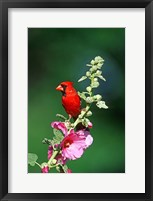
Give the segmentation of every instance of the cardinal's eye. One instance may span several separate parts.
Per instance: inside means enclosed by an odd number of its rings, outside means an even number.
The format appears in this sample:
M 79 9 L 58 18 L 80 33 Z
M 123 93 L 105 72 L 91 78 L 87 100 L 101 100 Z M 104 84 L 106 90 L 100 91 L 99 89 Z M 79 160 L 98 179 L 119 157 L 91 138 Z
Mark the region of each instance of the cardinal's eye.
M 63 89 L 62 91 L 61 91 L 63 96 L 66 96 L 66 92 L 65 91 L 67 86 L 62 84 L 61 85 Z

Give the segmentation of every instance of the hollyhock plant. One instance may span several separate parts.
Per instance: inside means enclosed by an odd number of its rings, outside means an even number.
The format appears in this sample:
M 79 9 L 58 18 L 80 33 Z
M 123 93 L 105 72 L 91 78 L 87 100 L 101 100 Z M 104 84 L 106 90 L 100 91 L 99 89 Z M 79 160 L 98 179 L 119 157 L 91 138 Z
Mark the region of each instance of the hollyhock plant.
M 42 173 L 49 173 L 54 167 L 60 173 L 72 173 L 72 171 L 67 165 L 68 160 L 76 160 L 82 157 L 82 156 L 86 151 L 93 143 L 93 138 L 90 131 L 92 129 L 93 125 L 89 117 L 93 115 L 91 111 L 91 105 L 95 103 L 95 105 L 99 108 L 107 109 L 108 107 L 100 94 L 95 94 L 94 89 L 99 87 L 100 84 L 99 79 L 106 81 L 102 74 L 102 70 L 101 69 L 104 63 L 104 59 L 97 55 L 87 66 L 89 68 L 85 75 L 80 78 L 77 82 L 81 82 L 86 79 L 89 79 L 90 85 L 86 87 L 86 91 L 82 92 L 77 92 L 74 88 L 72 82 L 68 81 L 63 82 L 55 89 L 62 92 L 62 103 L 64 108 L 68 115 L 68 118 L 60 114 L 55 115 L 60 118 L 60 121 L 55 121 L 50 124 L 53 129 L 53 135 L 51 139 L 44 138 L 42 142 L 48 145 L 48 161 L 41 164 L 37 163 L 38 157 L 36 154 L 30 153 L 28 155 L 28 164 L 32 166 L 37 165 L 40 167 Z M 81 101 L 85 101 L 85 106 L 83 109 L 81 106 Z

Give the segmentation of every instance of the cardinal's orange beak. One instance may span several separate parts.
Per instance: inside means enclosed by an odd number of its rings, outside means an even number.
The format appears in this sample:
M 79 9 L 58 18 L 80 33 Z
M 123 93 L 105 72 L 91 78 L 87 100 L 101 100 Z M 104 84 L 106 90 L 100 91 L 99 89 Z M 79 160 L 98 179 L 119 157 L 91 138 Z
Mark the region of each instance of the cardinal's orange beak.
M 56 89 L 56 90 L 61 91 L 63 91 L 63 88 L 60 84 Z

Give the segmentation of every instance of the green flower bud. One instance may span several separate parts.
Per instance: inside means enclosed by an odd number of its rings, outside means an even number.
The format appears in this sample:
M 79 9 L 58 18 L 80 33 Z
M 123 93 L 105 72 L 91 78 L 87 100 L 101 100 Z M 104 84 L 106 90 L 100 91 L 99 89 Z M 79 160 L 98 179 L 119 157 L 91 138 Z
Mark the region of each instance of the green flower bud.
M 85 89 L 89 92 L 91 92 L 92 88 L 89 86 Z
M 96 96 L 97 101 L 100 101 L 102 98 L 102 96 L 98 94 L 94 96 Z
M 93 71 L 96 71 L 97 70 L 97 66 L 95 65 L 93 66 L 92 67 Z
M 82 120 L 82 124 L 86 127 L 88 127 L 88 123 L 90 122 L 89 119 L 85 118 L 83 119 Z
M 94 71 L 92 67 L 88 70 L 92 73 Z
M 84 115 L 85 111 L 85 109 L 84 107 L 81 111 L 81 115 Z
M 93 102 L 93 98 L 91 97 L 87 97 L 86 100 L 87 103 L 92 103 Z
M 56 164 L 57 160 L 55 159 L 53 159 L 52 162 L 52 164 Z
M 80 120 L 82 117 L 81 113 L 78 117 Z
M 98 69 L 101 69 L 102 65 L 102 63 L 98 63 L 97 65 Z
M 93 60 L 92 59 L 90 63 L 93 65 L 94 65 L 95 61 Z
M 92 112 L 90 111 L 88 111 L 86 115 L 88 117 L 92 115 Z
M 103 73 L 99 70 L 96 71 L 96 76 L 99 76 Z
M 104 60 L 102 57 L 98 56 L 96 58 L 95 56 L 95 61 L 98 62 L 103 62 Z
M 94 101 L 97 101 L 97 98 L 95 94 L 93 97 Z
M 47 166 L 48 166 L 48 164 L 44 162 L 44 163 L 41 164 L 41 168 L 43 168 Z
M 86 73 L 87 78 L 88 77 L 92 74 L 88 71 Z
M 99 86 L 99 82 L 93 82 L 92 86 L 93 88 L 97 88 Z
M 94 81 L 97 82 L 98 80 L 98 78 L 94 78 Z

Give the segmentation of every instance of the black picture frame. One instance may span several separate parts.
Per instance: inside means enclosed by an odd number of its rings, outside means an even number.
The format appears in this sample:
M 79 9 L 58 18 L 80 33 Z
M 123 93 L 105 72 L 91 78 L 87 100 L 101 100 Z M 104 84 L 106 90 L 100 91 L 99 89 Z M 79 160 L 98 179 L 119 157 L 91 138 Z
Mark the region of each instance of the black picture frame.
M 0 88 L 0 112 L 1 110 L 0 127 L 1 130 L 0 135 L 0 196 L 1 200 L 45 200 L 89 200 L 93 200 L 97 199 L 104 200 L 116 200 L 125 201 L 129 200 L 133 201 L 136 200 L 143 201 L 147 200 L 149 201 L 153 200 L 153 141 L 151 119 L 152 121 L 152 100 L 153 94 L 151 90 L 153 87 L 153 82 L 151 78 L 153 74 L 153 71 L 151 67 L 153 67 L 153 58 L 152 54 L 153 42 L 153 1 L 151 0 L 107 0 L 97 0 L 93 1 L 89 0 L 57 0 L 0 0 L 0 42 L 1 46 L 0 51 Z M 53 193 L 49 194 L 39 193 L 40 194 L 32 193 L 8 193 L 8 9 L 10 8 L 145 8 L 145 193 L 87 193 L 79 193 L 75 194 L 69 193 L 61 193 L 57 194 Z

